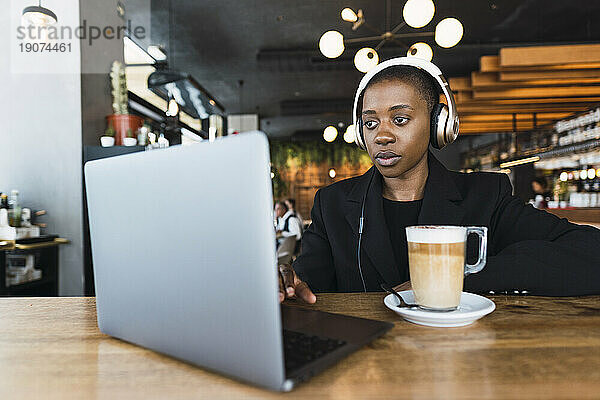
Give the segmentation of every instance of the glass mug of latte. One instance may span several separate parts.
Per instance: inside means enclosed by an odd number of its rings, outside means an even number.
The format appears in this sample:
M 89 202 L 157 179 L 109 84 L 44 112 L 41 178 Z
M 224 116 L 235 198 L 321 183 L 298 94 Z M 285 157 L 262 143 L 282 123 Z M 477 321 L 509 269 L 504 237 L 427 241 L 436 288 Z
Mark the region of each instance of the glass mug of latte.
M 481 271 L 485 265 L 487 252 L 487 227 L 439 226 L 411 226 L 406 228 L 410 276 L 412 288 L 416 302 L 420 308 L 431 311 L 451 311 L 457 309 L 459 305 L 465 276 Z M 479 235 L 479 254 L 477 262 L 472 265 L 466 263 L 466 246 L 467 236 L 472 233 Z

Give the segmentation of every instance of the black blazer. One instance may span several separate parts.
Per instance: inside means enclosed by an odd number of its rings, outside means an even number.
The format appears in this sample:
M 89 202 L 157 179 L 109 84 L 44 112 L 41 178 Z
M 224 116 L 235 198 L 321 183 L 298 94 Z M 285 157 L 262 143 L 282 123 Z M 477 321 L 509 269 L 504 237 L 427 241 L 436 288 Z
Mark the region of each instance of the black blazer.
M 600 294 L 600 230 L 592 227 L 576 225 L 524 203 L 512 194 L 512 185 L 505 174 L 483 173 L 462 174 L 448 170 L 429 152 L 429 172 L 418 224 L 488 226 L 488 255 L 486 267 L 480 272 L 465 278 L 465 290 L 475 292 L 526 290 L 532 294 L 557 296 Z M 382 192 L 382 178 L 377 168 L 373 167 L 363 175 L 338 182 L 321 189 L 316 193 L 311 214 L 312 223 L 302 236 L 302 252 L 293 265 L 297 273 L 315 292 L 350 292 L 363 290 L 357 262 L 358 229 L 362 202 L 372 175 L 373 179 L 366 198 L 364 225 L 361 247 L 361 264 L 368 291 L 380 291 L 380 283 L 401 284 L 383 211 Z

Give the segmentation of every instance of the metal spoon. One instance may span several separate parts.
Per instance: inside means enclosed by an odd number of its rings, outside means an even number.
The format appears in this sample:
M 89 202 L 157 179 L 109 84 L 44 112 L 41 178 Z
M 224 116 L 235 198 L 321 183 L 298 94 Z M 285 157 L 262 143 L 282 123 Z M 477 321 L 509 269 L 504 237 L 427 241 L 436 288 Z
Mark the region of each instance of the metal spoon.
M 403 308 L 418 308 L 417 304 L 408 303 L 400 296 L 398 292 L 391 287 L 384 283 L 381 283 L 380 285 L 382 289 L 389 293 L 394 295 L 398 299 L 399 303 L 396 307 Z

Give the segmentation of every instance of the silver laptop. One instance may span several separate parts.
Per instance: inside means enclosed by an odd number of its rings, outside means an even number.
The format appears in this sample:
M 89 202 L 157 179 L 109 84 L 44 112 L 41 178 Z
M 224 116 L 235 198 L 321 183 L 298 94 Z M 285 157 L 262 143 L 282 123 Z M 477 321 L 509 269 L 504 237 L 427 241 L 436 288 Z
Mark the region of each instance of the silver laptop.
M 261 132 L 227 137 L 216 141 L 91 161 L 85 164 L 85 175 L 96 292 L 98 326 L 104 333 L 241 380 L 271 389 L 285 391 L 387 331 L 393 324 L 319 312 L 302 307 L 279 306 L 268 140 Z

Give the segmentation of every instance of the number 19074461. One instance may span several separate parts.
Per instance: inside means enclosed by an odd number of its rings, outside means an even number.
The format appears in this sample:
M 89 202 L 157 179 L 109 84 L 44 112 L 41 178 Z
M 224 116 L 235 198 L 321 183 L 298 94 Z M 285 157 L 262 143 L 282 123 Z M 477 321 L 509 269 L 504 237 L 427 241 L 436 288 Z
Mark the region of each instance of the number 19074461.
M 50 53 L 62 53 L 71 52 L 71 43 L 60 43 L 38 42 L 33 43 L 19 43 L 19 48 L 22 53 L 41 53 L 45 52 Z

